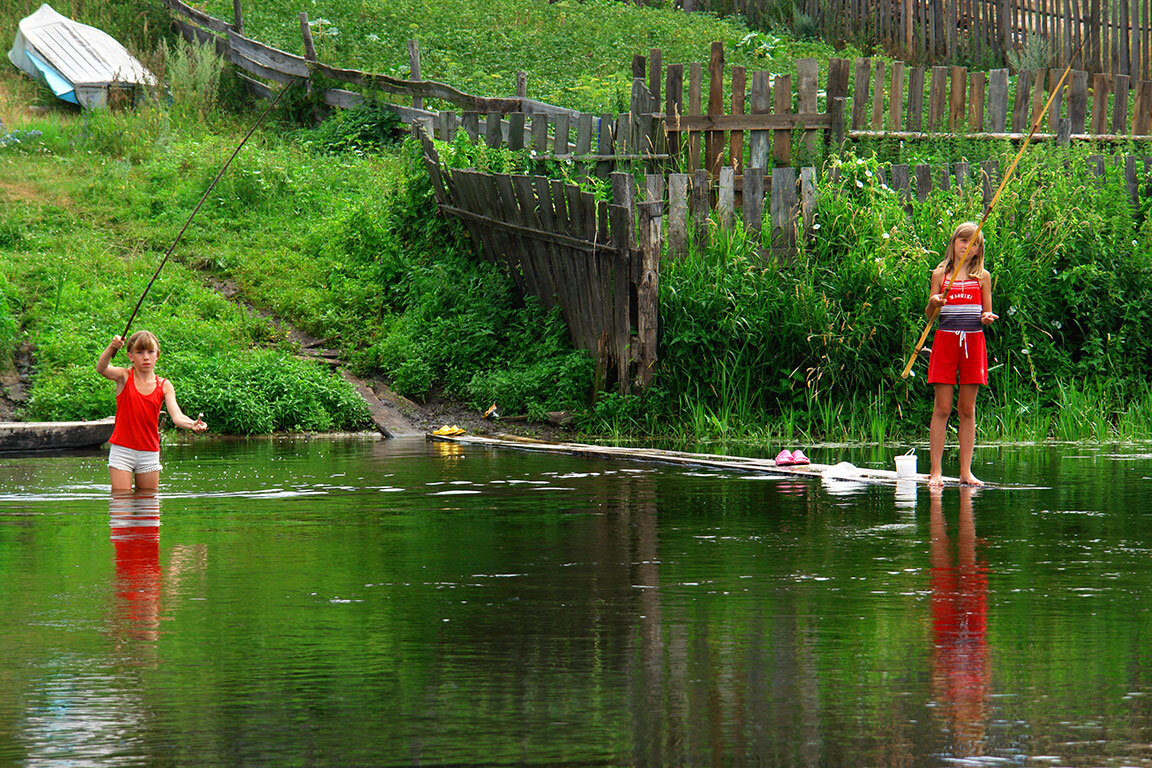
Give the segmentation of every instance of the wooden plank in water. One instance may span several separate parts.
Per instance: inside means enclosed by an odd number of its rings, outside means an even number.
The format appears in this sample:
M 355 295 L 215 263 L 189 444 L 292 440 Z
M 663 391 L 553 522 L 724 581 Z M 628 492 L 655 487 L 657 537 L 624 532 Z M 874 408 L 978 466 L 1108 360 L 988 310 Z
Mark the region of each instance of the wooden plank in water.
M 711 454 L 704 454 L 667 450 L 570 443 L 556 443 L 508 435 L 481 436 L 471 435 L 444 436 L 429 434 L 425 437 L 431 441 L 439 441 L 491 449 L 506 449 L 614 461 L 627 461 L 688 467 L 698 467 L 758 475 L 788 476 L 817 479 L 849 479 L 872 484 L 895 485 L 900 481 L 928 484 L 929 476 L 921 472 L 910 478 L 897 478 L 896 471 L 856 467 L 845 462 L 833 465 L 814 463 L 806 465 L 776 465 L 773 459 Z M 942 478 L 945 485 L 961 485 L 959 478 L 946 476 Z M 990 490 L 1007 487 L 1002 485 L 986 484 L 983 489 Z

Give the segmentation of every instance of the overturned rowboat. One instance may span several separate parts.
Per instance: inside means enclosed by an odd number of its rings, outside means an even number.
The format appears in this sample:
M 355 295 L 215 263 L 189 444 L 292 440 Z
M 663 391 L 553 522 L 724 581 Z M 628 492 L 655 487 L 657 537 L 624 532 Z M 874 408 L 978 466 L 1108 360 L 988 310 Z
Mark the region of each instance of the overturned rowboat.
M 87 108 L 107 106 L 110 100 L 133 103 L 143 87 L 156 86 L 157 79 L 116 40 L 101 30 L 75 21 L 60 14 L 47 4 L 42 4 L 38 10 L 20 22 L 14 44 L 7 56 L 13 64 L 31 77 L 47 85 L 59 99 Z
M 66 450 L 97 447 L 106 442 L 110 437 L 114 428 L 114 416 L 102 420 L 55 422 L 0 422 L 0 452 L 59 450 Z

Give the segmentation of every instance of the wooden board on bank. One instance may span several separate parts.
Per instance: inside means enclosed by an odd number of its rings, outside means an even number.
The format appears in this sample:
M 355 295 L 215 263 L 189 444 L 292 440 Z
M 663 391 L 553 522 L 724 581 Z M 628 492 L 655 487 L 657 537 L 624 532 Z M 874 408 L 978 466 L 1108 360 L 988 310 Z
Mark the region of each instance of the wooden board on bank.
M 777 466 L 773 459 L 694 453 L 668 450 L 570 443 L 556 443 L 508 435 L 485 436 L 471 435 L 444 436 L 429 433 L 426 439 L 480 447 L 513 449 L 532 452 L 568 455 L 588 458 L 655 463 L 766 475 L 852 480 L 865 483 L 896 485 L 896 471 L 857 467 L 844 463 L 834 465 L 820 464 Z M 900 478 L 899 482 L 928 483 L 929 475 L 921 473 L 909 478 Z M 943 477 L 945 485 L 960 486 L 959 478 Z M 989 484 L 983 488 L 996 487 Z

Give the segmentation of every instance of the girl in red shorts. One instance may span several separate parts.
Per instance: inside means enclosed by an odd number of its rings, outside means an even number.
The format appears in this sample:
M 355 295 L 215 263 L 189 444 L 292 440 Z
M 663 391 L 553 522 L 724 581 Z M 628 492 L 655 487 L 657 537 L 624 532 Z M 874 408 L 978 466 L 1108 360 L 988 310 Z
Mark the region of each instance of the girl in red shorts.
M 960 384 L 956 405 L 959 420 L 958 431 L 962 484 L 983 485 L 972 473 L 971 466 L 975 437 L 975 401 L 980 386 L 988 383 L 988 369 L 983 327 L 999 318 L 991 310 L 991 276 L 984 266 L 984 240 L 977 223 L 967 222 L 957 226 L 952 235 L 943 260 L 932 273 L 930 294 L 925 312 L 930 319 L 938 309 L 940 323 L 935 335 L 930 357 L 928 380 L 935 388 L 935 405 L 930 428 L 930 485 L 942 486 L 941 466 L 947 423 L 952 410 L 953 386 Z M 970 244 L 969 256 L 945 294 L 944 285 Z

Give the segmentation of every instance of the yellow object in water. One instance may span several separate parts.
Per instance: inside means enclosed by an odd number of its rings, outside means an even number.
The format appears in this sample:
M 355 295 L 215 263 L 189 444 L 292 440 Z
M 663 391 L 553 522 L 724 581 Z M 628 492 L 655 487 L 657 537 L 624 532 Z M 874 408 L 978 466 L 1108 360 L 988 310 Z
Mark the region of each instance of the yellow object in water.
M 454 436 L 463 434 L 467 431 L 454 424 L 450 426 L 445 425 L 433 431 L 432 434 L 440 436 Z

